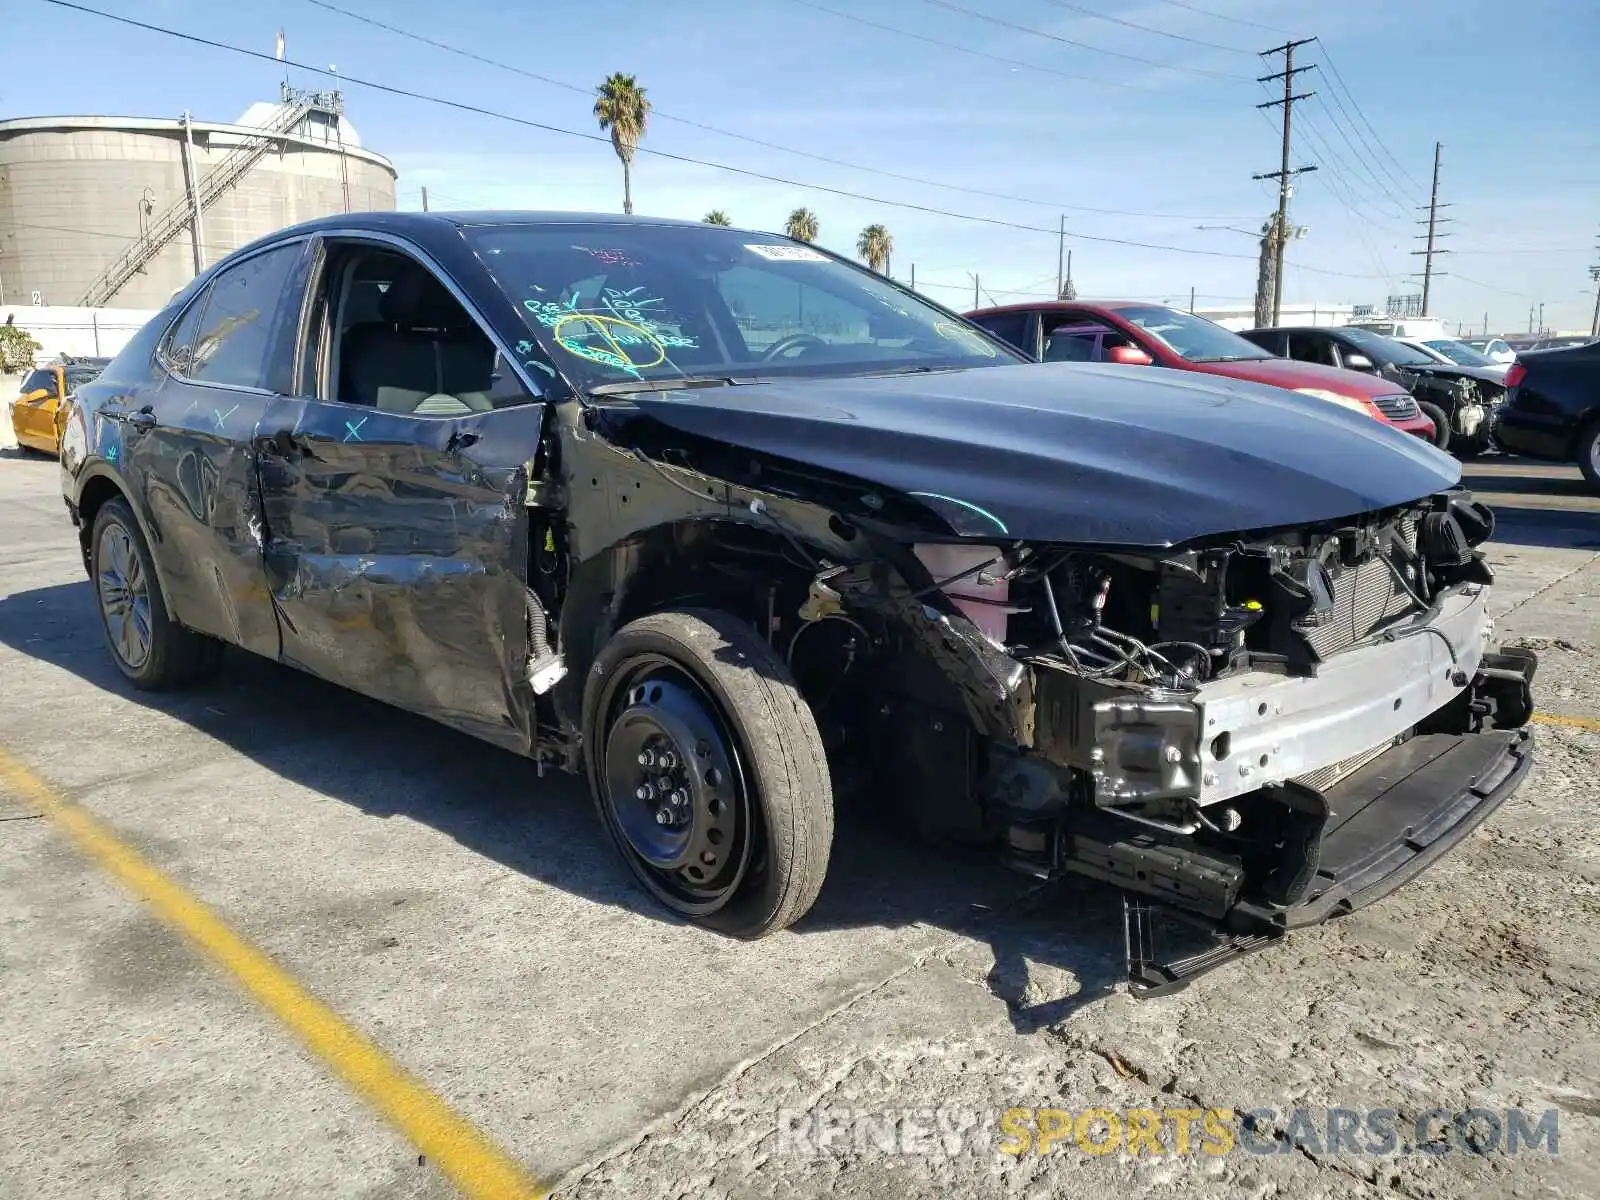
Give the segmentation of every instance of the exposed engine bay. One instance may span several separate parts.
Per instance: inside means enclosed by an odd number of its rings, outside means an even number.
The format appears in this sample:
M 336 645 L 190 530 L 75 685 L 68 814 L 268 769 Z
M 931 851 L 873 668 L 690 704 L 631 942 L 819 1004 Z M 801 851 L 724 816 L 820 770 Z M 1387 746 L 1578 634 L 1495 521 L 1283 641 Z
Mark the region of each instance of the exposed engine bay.
M 574 761 L 575 697 L 588 670 L 580 651 L 639 614 L 673 604 L 734 612 L 765 637 L 814 715 L 837 804 L 860 805 L 934 839 L 993 844 L 1009 866 L 1041 879 L 1086 875 L 1228 941 L 1189 964 L 1129 968 L 1145 987 L 1171 986 L 1243 950 L 1379 898 L 1419 872 L 1490 814 L 1531 767 L 1532 653 L 1491 649 L 1487 596 L 1493 577 L 1481 547 L 1493 533 L 1493 514 L 1463 490 L 1437 451 L 1337 412 L 1305 414 L 1379 446 L 1394 476 L 1363 475 L 1356 489 L 1308 442 L 1243 447 L 1255 426 L 1213 423 L 1200 409 L 1167 406 L 1136 462 L 1097 412 L 1008 405 L 1005 453 L 993 463 L 959 453 L 926 391 L 904 406 L 895 397 L 927 384 L 890 380 L 853 387 L 847 408 L 799 409 L 780 385 L 631 398 L 583 415 L 594 435 L 569 444 L 573 529 L 597 528 L 614 548 L 539 602 L 553 607 L 551 652 L 577 661 L 550 690 L 549 753 Z M 562 554 L 563 532 L 534 525 L 534 562 Z M 1026 367 L 984 375 L 999 390 L 1024 389 Z M 1236 476 L 1193 451 L 1210 439 L 1237 465 Z M 1226 395 L 1278 406 L 1272 390 L 1239 384 Z M 1033 441 L 1024 422 L 1050 422 L 1053 437 Z M 923 457 L 946 463 L 933 491 Z M 928 432 L 908 432 L 906 413 L 921 411 Z
M 1533 657 L 1491 654 L 1486 598 L 1492 575 L 1478 547 L 1494 529 L 1491 511 L 1459 491 L 1348 522 L 1242 538 L 1156 555 L 1035 544 L 916 543 L 897 564 L 825 565 L 811 581 L 786 650 L 844 770 L 865 765 L 868 778 L 911 798 L 910 818 L 928 833 L 999 839 L 1011 866 L 1043 878 L 1066 872 L 1087 875 L 1232 928 L 1266 930 L 1299 923 L 1292 910 L 1331 888 L 1322 853 L 1333 791 L 1414 738 L 1522 726 L 1530 716 Z
M 1405 386 L 1419 403 L 1432 404 L 1442 412 L 1449 423 L 1452 436 L 1462 440 L 1470 450 L 1480 451 L 1490 445 L 1494 423 L 1508 391 L 1503 385 L 1484 379 L 1477 379 L 1444 367 L 1437 370 L 1425 367 L 1394 368 L 1394 377 Z

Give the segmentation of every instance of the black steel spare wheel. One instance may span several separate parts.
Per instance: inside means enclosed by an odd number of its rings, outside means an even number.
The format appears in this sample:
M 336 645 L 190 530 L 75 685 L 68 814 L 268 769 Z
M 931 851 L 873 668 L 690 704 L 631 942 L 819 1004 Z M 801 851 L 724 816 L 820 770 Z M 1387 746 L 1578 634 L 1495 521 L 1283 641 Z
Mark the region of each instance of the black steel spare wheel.
M 673 906 L 691 916 L 720 907 L 741 881 L 749 863 L 751 844 L 747 792 L 731 737 L 716 713 L 714 705 L 689 676 L 669 661 L 641 657 L 632 664 L 610 723 L 605 750 L 606 800 L 620 832 L 643 864 L 656 875 L 658 886 L 671 893 Z
M 788 925 L 809 909 L 821 887 L 832 839 L 832 800 L 824 754 L 814 720 L 782 662 L 749 626 L 724 613 L 703 609 L 657 613 L 625 626 L 602 651 L 591 673 L 585 695 L 586 743 L 592 788 L 603 822 L 635 875 L 657 899 L 682 916 L 732 935 L 754 937 Z

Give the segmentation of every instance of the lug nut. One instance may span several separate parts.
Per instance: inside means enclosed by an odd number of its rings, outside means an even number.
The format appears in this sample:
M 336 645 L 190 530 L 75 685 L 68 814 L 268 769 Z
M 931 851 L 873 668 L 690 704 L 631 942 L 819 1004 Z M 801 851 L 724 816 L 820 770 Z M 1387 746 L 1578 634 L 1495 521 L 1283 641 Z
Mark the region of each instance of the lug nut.
M 655 815 L 655 819 L 658 824 L 663 825 L 671 824 L 672 816 L 668 810 L 663 808 L 656 811 Z
M 656 765 L 663 770 L 672 770 L 678 765 L 676 755 L 670 751 L 663 751 L 658 754 L 656 761 Z
M 670 799 L 675 808 L 687 808 L 689 802 L 689 795 L 687 791 L 682 789 L 678 789 L 672 793 Z
M 636 798 L 642 801 L 650 801 L 654 796 L 654 790 L 649 784 L 640 785 L 636 790 Z
M 1178 747 L 1169 745 L 1163 750 L 1163 757 L 1166 762 L 1170 764 L 1175 764 L 1181 761 L 1182 757 L 1182 753 Z
M 640 766 L 647 768 L 653 768 L 656 764 L 656 758 L 654 753 L 647 749 L 640 752 L 637 760 Z

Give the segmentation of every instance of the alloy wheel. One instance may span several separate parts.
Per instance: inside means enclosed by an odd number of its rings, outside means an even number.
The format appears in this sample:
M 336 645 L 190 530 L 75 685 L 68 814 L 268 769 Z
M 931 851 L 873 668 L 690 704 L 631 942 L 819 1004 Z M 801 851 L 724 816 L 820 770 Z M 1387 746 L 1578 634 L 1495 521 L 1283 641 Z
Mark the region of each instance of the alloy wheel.
M 149 581 L 127 529 L 114 522 L 106 525 L 101 532 L 95 558 L 97 569 L 96 585 L 101 613 L 112 649 L 127 669 L 137 671 L 145 665 L 151 653 L 152 633 Z

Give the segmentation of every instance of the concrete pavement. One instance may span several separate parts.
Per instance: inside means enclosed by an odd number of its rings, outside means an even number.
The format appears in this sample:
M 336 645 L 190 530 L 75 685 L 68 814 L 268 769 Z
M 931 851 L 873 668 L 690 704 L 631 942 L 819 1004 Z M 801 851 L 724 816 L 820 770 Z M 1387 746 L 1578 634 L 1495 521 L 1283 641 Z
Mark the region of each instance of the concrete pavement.
M 1125 1188 L 1177 1194 L 1438 1195 L 1600 1194 L 1600 996 L 1591 967 L 1600 943 L 1594 775 L 1600 732 L 1544 725 L 1535 777 L 1440 868 L 1375 907 L 1230 966 L 1170 1000 L 1135 1002 L 1113 987 L 1121 962 L 1120 910 L 1088 887 L 1036 888 L 972 855 L 924 849 L 847 816 L 822 904 L 798 929 L 754 944 L 729 942 L 661 917 L 604 845 L 583 789 L 463 736 L 245 655 L 231 655 L 217 682 L 174 697 L 132 693 L 107 660 L 50 461 L 4 457 L 0 471 L 0 744 L 214 910 L 538 1178 L 568 1195 L 1094 1195 Z M 445 1178 L 235 986 L 22 805 L 0 819 L 0 998 L 11 1035 L 0 1057 L 0 1196 L 446 1195 Z M 1008 1108 L 1393 1108 L 1405 1114 L 1478 1105 L 1560 1111 L 1560 1155 L 1353 1157 L 1336 1154 L 1088 1155 L 1067 1142 L 1048 1155 L 997 1153 L 999 1116 Z M 1501 633 L 1541 648 L 1540 701 L 1554 712 L 1599 717 L 1600 513 L 1582 503 L 1543 504 L 1565 477 L 1499 463 L 1488 475 L 1507 502 L 1496 548 Z M 943 1153 L 901 1133 L 941 1122 Z

